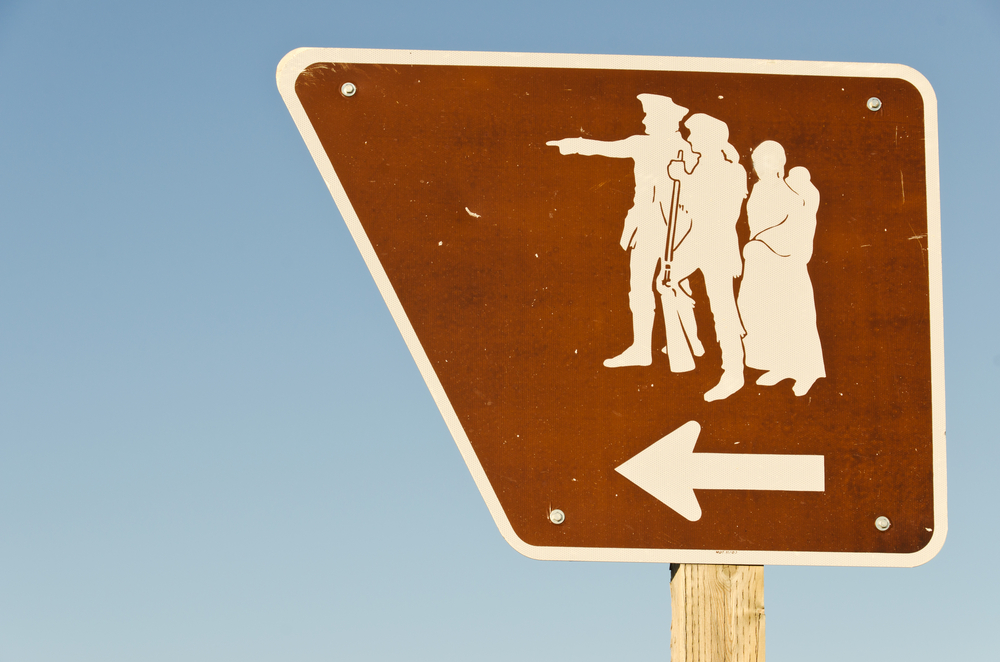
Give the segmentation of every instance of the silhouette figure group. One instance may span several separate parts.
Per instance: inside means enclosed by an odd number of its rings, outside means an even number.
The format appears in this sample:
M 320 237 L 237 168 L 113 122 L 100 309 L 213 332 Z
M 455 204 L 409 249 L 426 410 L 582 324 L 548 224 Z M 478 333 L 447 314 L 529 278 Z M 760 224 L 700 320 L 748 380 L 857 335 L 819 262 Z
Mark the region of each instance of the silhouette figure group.
M 795 167 L 785 177 L 785 150 L 775 141 L 764 141 L 752 151 L 753 168 L 758 180 L 748 198 L 748 176 L 729 140 L 728 124 L 706 114 L 693 114 L 664 95 L 640 94 L 646 133 L 615 141 L 569 138 L 547 142 L 562 153 L 633 159 L 636 197 L 626 216 L 619 246 L 629 254 L 629 306 L 632 318 L 633 342 L 619 354 L 604 361 L 605 367 L 651 366 L 657 295 L 664 318 L 667 354 L 672 372 L 684 372 L 695 369 L 695 357 L 704 356 L 704 347 L 698 337 L 689 277 L 697 270 L 702 274 L 722 358 L 722 377 L 703 397 L 708 402 L 727 398 L 744 386 L 744 366 L 764 371 L 756 383 L 769 386 L 791 378 L 795 395 L 804 395 L 825 372 L 808 263 L 811 258 L 820 196 L 805 167 Z M 751 238 L 741 250 L 736 226 L 745 200 Z M 686 141 L 681 135 L 682 122 L 688 133 Z

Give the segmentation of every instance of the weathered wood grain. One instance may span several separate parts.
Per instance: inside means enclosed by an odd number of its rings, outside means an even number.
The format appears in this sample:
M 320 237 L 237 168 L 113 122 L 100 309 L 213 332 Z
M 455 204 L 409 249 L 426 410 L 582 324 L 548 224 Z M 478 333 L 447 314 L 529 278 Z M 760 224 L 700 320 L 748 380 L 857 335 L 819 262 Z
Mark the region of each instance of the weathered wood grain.
M 763 566 L 708 565 L 681 564 L 672 568 L 671 591 L 671 662 L 765 662 L 765 619 L 763 593 Z

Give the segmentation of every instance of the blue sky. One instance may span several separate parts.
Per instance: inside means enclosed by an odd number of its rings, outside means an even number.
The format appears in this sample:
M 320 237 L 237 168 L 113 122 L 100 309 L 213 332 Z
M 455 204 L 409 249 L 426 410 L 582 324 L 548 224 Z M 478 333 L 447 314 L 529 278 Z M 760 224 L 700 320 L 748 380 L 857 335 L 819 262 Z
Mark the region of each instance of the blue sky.
M 246 3 L 0 2 L 0 378 L 0 658 L 14 660 L 508 659 L 664 659 L 669 651 L 669 575 L 666 565 L 540 562 L 521 557 L 502 540 L 274 85 L 274 68 L 285 53 L 300 46 L 630 54 L 904 63 L 921 71 L 934 86 L 939 103 L 949 472 L 949 539 L 936 559 L 916 569 L 768 567 L 766 573 L 769 660 L 989 659 L 994 647 L 985 627 L 1000 619 L 994 575 L 977 571 L 1000 541 L 996 522 L 1000 371 L 999 222 L 994 198 L 1000 103 L 1000 10 L 993 2 L 850 2 L 819 7 L 794 3 L 526 3 Z

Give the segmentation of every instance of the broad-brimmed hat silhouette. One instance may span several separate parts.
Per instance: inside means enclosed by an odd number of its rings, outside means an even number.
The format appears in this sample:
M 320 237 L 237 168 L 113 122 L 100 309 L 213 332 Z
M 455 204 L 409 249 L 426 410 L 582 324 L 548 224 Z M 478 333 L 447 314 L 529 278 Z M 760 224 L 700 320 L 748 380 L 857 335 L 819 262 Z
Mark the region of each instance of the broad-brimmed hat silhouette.
M 728 125 L 724 122 L 708 115 L 699 113 L 692 116 L 685 121 L 685 125 L 690 131 L 692 135 L 696 134 L 703 140 L 711 141 L 715 144 L 725 144 L 729 138 L 729 132 Z

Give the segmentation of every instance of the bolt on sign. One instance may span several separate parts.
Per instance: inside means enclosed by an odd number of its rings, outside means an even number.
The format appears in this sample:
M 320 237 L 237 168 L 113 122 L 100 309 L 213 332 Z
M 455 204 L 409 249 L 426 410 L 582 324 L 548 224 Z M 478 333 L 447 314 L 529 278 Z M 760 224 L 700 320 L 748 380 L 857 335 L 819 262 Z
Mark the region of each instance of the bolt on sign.
M 907 66 L 657 57 L 299 49 L 282 59 L 277 84 L 503 536 L 519 552 L 538 559 L 709 563 L 910 566 L 928 561 L 941 548 L 947 531 L 940 230 L 936 101 L 927 79 Z

